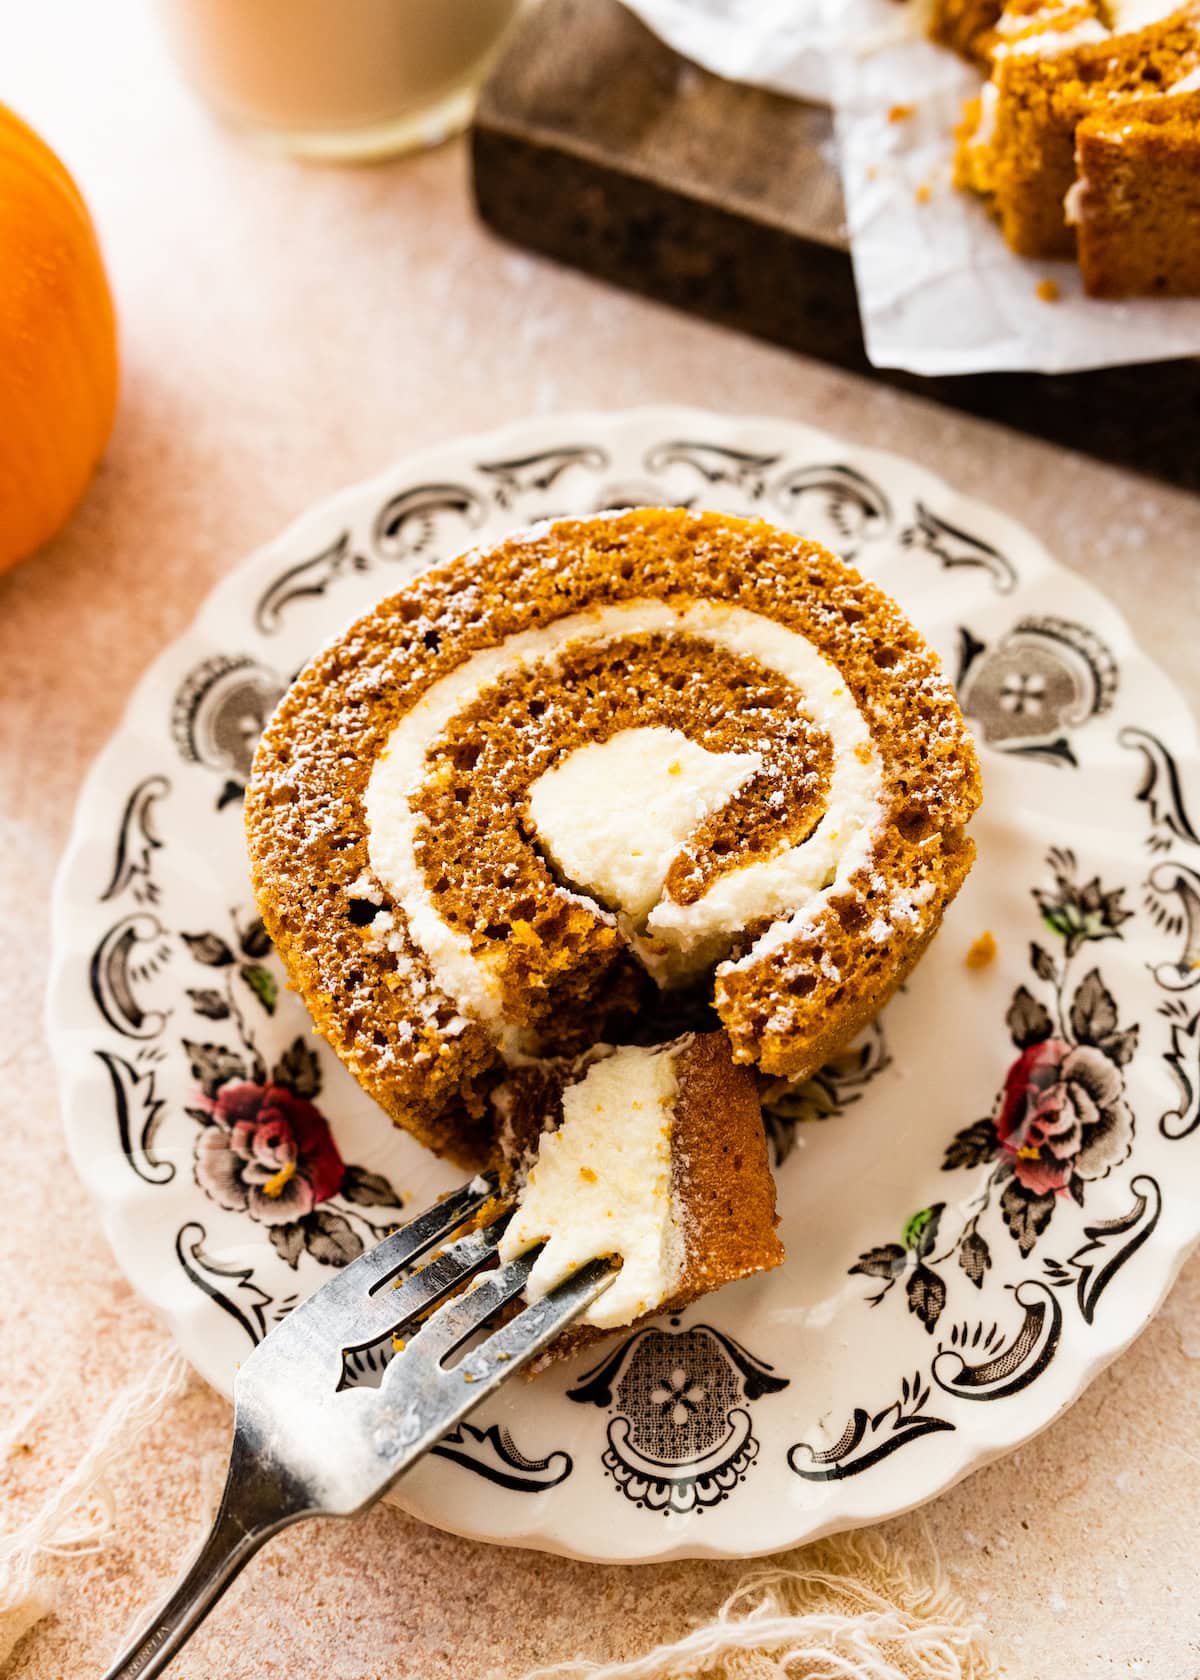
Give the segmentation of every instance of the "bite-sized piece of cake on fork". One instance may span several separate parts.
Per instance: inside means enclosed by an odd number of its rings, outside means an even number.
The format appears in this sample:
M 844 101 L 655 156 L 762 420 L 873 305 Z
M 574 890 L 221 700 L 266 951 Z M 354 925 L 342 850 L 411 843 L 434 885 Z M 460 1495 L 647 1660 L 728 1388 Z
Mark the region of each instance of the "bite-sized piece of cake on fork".
M 517 1070 L 496 1096 L 507 1121 L 508 1190 L 518 1203 L 499 1250 L 507 1260 L 543 1243 L 527 1288 L 531 1298 L 547 1293 L 589 1260 L 609 1255 L 622 1261 L 619 1277 L 554 1349 L 561 1354 L 609 1329 L 676 1309 L 725 1284 L 776 1267 L 783 1259 L 772 1178 L 755 1077 L 749 1068 L 735 1064 L 724 1032 L 690 1034 L 666 1045 L 603 1047 L 554 1074 L 545 1067 Z

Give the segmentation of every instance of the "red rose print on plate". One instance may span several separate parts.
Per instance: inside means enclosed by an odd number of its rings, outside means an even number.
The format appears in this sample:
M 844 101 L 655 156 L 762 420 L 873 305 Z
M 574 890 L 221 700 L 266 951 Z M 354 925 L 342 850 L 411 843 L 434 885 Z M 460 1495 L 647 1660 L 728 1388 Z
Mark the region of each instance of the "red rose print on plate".
M 995 1127 L 998 1145 L 1021 1187 L 1036 1195 L 1068 1193 L 1073 1178 L 1085 1181 L 1100 1178 L 1129 1155 L 1133 1139 L 1133 1117 L 1125 1101 L 1121 1073 L 1102 1049 L 1052 1038 L 1027 1048 L 1009 1070 Z
M 313 1104 L 281 1086 L 241 1081 L 222 1086 L 214 1099 L 200 1097 L 215 1123 L 200 1134 L 196 1144 L 195 1168 L 198 1184 L 224 1208 L 246 1212 L 261 1224 L 280 1225 L 299 1219 L 340 1191 L 346 1170 L 324 1117 Z
M 1031 1252 L 1060 1202 L 1070 1199 L 1083 1206 L 1087 1184 L 1103 1178 L 1131 1155 L 1135 1120 L 1125 1095 L 1124 1069 L 1137 1049 L 1138 1026 L 1120 1027 L 1116 1003 L 1097 967 L 1090 968 L 1066 998 L 1073 960 L 1087 944 L 1123 937 L 1123 888 L 1105 892 L 1097 878 L 1077 886 L 1075 858 L 1056 850 L 1049 855 L 1056 889 L 1033 894 L 1043 923 L 1063 941 L 1061 959 L 1034 943 L 1029 950 L 1034 977 L 1050 996 L 1050 1007 L 1024 984 L 1016 990 L 1005 1020 L 1019 1055 L 1006 1072 L 993 1112 L 956 1133 L 945 1153 L 945 1171 L 991 1166 L 985 1182 L 968 1206 L 965 1224 L 941 1252 L 934 1253 L 946 1206 L 942 1202 L 917 1212 L 906 1222 L 900 1238 L 864 1252 L 849 1271 L 881 1281 L 870 1301 L 875 1306 L 902 1277 L 910 1309 L 931 1333 L 947 1300 L 948 1284 L 939 1267 L 952 1260 L 979 1289 L 992 1262 L 991 1246 L 979 1225 L 996 1198 L 1001 1221 L 1023 1256 Z
M 366 1207 L 401 1207 L 401 1198 L 384 1176 L 344 1161 L 326 1117 L 314 1103 L 322 1085 L 319 1059 L 305 1038 L 297 1037 L 269 1073 L 246 1016 L 255 1007 L 273 1016 L 279 991 L 275 976 L 264 963 L 270 949 L 261 921 L 254 920 L 229 942 L 213 931 L 182 936 L 192 961 L 210 972 L 204 984 L 188 990 L 192 1008 L 205 1022 L 228 1023 L 238 1043 L 183 1040 L 198 1090 L 188 1114 L 201 1125 L 193 1150 L 196 1184 L 221 1208 L 244 1215 L 266 1229 L 272 1248 L 295 1269 L 303 1252 L 323 1264 L 344 1265 L 389 1233 L 392 1223 L 376 1223 L 361 1210 Z

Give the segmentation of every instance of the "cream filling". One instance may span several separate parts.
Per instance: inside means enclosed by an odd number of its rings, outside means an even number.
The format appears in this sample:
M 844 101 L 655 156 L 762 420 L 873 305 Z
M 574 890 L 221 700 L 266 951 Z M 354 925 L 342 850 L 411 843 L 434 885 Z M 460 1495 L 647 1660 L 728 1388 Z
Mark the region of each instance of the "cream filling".
M 1181 9 L 1181 0 L 1108 0 L 1105 8 L 1113 33 L 1133 32 L 1165 20 Z
M 1064 197 L 1064 220 L 1069 225 L 1080 225 L 1084 218 L 1089 183 L 1086 178 L 1081 177 L 1074 182 Z
M 710 752 L 677 730 L 664 726 L 625 729 L 607 740 L 580 746 L 536 780 L 530 789 L 529 808 L 541 847 L 570 882 L 638 928 L 658 901 L 667 875 L 684 841 L 700 822 L 724 805 L 763 764 L 759 753 Z
M 882 767 L 866 724 L 837 669 L 804 636 L 760 614 L 727 604 L 701 601 L 678 608 L 664 601 L 644 599 L 587 610 L 508 637 L 502 644 L 479 651 L 430 687 L 398 725 L 372 770 L 366 794 L 369 858 L 374 874 L 404 911 L 411 936 L 429 961 L 437 985 L 463 1010 L 498 1027 L 504 1004 L 498 980 L 472 950 L 469 940 L 440 917 L 414 853 L 416 840 L 427 820 L 412 809 L 408 796 L 420 786 L 429 749 L 461 709 L 509 671 L 539 661 L 550 663 L 571 643 L 675 632 L 690 634 L 733 653 L 753 658 L 788 680 L 803 696 L 806 713 L 832 739 L 834 756 L 825 817 L 807 841 L 723 874 L 694 902 L 685 906 L 662 900 L 651 910 L 638 952 L 660 983 L 673 984 L 699 974 L 725 953 L 734 936 L 752 922 L 811 908 L 813 897 L 834 890 L 867 860 L 882 812 Z M 501 1042 L 520 1037 L 500 1030 Z
M 990 147 L 995 137 L 999 106 L 999 90 L 994 82 L 988 82 L 981 87 L 978 120 L 969 143 L 972 149 Z
M 686 1246 L 672 1188 L 672 1140 L 678 1046 L 665 1051 L 629 1046 L 592 1065 L 582 1080 L 564 1090 L 562 1126 L 540 1138 L 536 1161 L 498 1248 L 504 1263 L 544 1242 L 525 1287 L 528 1300 L 541 1298 L 594 1258 L 619 1257 L 622 1263 L 614 1282 L 582 1315 L 580 1322 L 606 1329 L 624 1325 L 668 1300 L 678 1287 L 686 1263 Z
M 1036 12 L 1014 13 L 1004 10 L 994 25 L 995 33 L 1002 36 L 1023 33 L 1029 30 L 1052 25 L 1054 20 L 1075 8 L 1071 0 L 1051 0 L 1051 2 Z
M 1066 5 L 1048 6 L 1041 12 L 1024 16 L 1004 14 L 996 24 L 996 34 L 1019 37 L 1012 45 L 998 44 L 992 57 L 1001 57 L 1013 52 L 1051 56 L 1116 35 L 1132 33 L 1167 19 L 1180 9 L 1182 0 L 1107 0 L 1104 10 L 1107 23 L 1088 16 L 1069 28 L 1055 29 L 1053 20 L 1072 9 Z M 1036 33 L 1022 33 L 1036 28 Z
M 1010 44 L 998 44 L 993 51 L 993 60 L 1008 56 L 1031 56 L 1054 57 L 1079 47 L 1109 39 L 1110 33 L 1097 19 L 1087 18 L 1068 28 L 1048 28 L 1040 33 L 1019 37 Z

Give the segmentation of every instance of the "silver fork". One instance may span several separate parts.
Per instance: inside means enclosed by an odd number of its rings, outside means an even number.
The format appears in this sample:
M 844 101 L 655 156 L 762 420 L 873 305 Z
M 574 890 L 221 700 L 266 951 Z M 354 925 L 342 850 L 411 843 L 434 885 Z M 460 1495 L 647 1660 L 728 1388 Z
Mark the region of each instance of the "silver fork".
M 610 1285 L 614 1274 L 608 1262 L 591 1262 L 550 1294 L 528 1305 L 451 1365 L 451 1356 L 521 1294 L 538 1251 L 487 1272 L 511 1210 L 501 1207 L 490 1225 L 440 1245 L 498 1194 L 495 1177 L 485 1174 L 417 1217 L 345 1268 L 269 1333 L 238 1369 L 234 1387 L 234 1434 L 225 1488 L 210 1533 L 178 1584 L 140 1637 L 118 1658 L 103 1680 L 149 1680 L 162 1672 L 262 1544 L 293 1522 L 314 1515 L 353 1516 L 375 1501 L 452 1427 L 535 1355 Z M 398 1337 L 427 1313 L 387 1365 L 378 1387 L 348 1386 L 345 1358 Z M 425 1256 L 427 1263 L 400 1278 Z

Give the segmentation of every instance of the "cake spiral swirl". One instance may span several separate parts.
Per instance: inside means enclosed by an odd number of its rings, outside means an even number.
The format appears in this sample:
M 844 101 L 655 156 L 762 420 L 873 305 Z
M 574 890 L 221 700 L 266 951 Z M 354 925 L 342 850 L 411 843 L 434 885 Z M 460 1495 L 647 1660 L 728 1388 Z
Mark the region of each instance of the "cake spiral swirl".
M 320 1028 L 369 1093 L 430 1146 L 470 1166 L 492 1155 L 496 1120 L 490 1095 L 513 1065 L 585 1051 L 635 1014 L 657 987 L 707 990 L 736 1059 L 774 1077 L 804 1077 L 886 1002 L 936 929 L 974 854 L 964 828 L 980 798 L 978 766 L 951 688 L 921 637 L 884 593 L 818 546 L 764 524 L 711 514 L 646 510 L 547 524 L 420 576 L 327 647 L 301 674 L 261 740 L 246 807 L 254 879 L 269 931 Z

